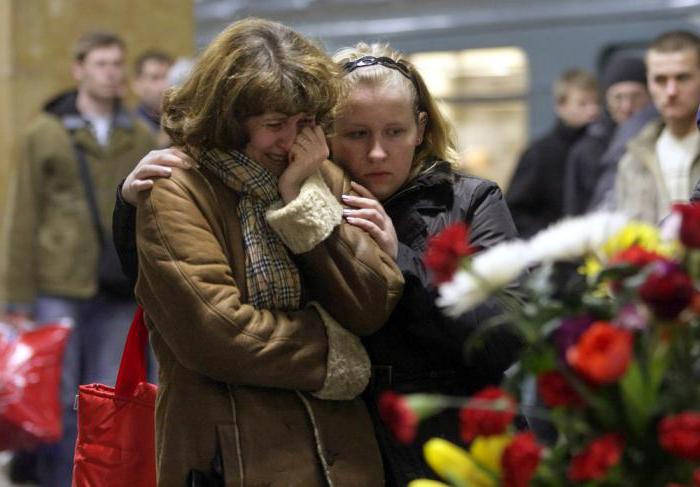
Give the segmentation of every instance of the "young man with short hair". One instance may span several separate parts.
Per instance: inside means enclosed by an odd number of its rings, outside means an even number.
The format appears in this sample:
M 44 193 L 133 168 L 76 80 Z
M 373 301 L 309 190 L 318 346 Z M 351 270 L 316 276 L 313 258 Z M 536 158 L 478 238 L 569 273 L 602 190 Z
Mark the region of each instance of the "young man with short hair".
M 137 161 L 153 147 L 153 139 L 148 129 L 121 107 L 125 78 L 125 45 L 121 38 L 109 32 L 97 32 L 81 36 L 75 47 L 72 70 L 78 89 L 61 94 L 46 104 L 43 111 L 30 126 L 25 137 L 21 159 L 15 168 L 15 181 L 10 186 L 10 197 L 4 217 L 4 248 L 6 255 L 6 319 L 17 322 L 29 317 L 40 323 L 68 317 L 75 323 L 64 354 L 61 394 L 64 434 L 57 444 L 41 447 L 38 458 L 38 475 L 42 486 L 68 487 L 71 483 L 77 417 L 72 404 L 79 384 L 94 382 L 114 384 L 126 335 L 135 306 L 129 286 L 118 286 L 120 269 L 108 266 L 111 246 L 111 218 L 115 189 Z
M 139 99 L 139 105 L 136 110 L 137 114 L 152 130 L 156 134 L 160 132 L 160 126 L 161 106 L 164 92 L 168 87 L 168 73 L 174 62 L 173 58 L 163 51 L 153 49 L 143 52 L 136 60 L 134 64 L 134 78 L 132 82 L 132 89 Z
M 652 42 L 646 53 L 647 77 L 649 90 L 660 117 L 646 125 L 638 135 L 629 142 L 627 151 L 620 162 L 615 188 L 617 207 L 632 217 L 656 224 L 668 214 L 673 203 L 687 201 L 694 185 L 700 178 L 700 135 L 695 126 L 695 116 L 700 100 L 700 37 L 691 32 L 673 31 L 661 35 Z

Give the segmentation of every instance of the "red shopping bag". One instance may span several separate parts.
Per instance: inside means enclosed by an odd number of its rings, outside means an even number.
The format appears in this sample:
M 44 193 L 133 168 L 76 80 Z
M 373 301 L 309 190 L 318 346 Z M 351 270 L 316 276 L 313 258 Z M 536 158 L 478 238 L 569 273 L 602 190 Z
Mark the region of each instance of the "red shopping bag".
M 56 442 L 62 435 L 62 410 L 60 402 L 60 387 L 63 352 L 70 329 L 69 325 L 57 323 L 42 324 L 30 331 L 23 331 L 15 336 L 9 327 L 0 332 L 0 450 L 31 449 L 43 443 Z
M 74 456 L 73 487 L 96 487 L 122 485 L 132 487 L 152 487 L 156 485 L 155 462 L 155 440 L 154 411 L 157 387 L 146 382 L 146 356 L 148 337 L 143 318 L 143 310 L 139 307 L 136 312 L 127 338 L 116 383 L 114 388 L 99 384 L 80 385 L 77 402 L 78 412 L 78 434 Z

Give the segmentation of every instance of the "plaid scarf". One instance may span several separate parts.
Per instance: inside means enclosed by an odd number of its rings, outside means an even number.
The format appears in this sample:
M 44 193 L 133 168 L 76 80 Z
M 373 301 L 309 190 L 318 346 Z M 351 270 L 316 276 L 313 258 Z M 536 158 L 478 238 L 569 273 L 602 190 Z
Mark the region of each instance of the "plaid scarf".
M 250 303 L 258 309 L 271 309 L 292 310 L 299 309 L 301 302 L 301 281 L 299 272 L 287 249 L 274 231 L 268 225 L 265 216 L 266 212 L 271 206 L 280 202 L 276 177 L 260 165 L 240 152 L 234 151 L 228 153 L 218 150 L 210 150 L 202 153 L 200 163 L 211 170 L 229 187 L 240 195 L 237 211 L 241 223 L 245 255 L 246 281 Z

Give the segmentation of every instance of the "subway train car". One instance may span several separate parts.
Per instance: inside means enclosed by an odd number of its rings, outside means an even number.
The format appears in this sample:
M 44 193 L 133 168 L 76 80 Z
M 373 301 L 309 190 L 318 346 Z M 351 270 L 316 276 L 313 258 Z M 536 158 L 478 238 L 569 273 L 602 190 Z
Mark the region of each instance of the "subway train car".
M 455 124 L 463 165 L 468 171 L 495 180 L 505 189 L 520 153 L 529 141 L 547 131 L 553 122 L 551 83 L 561 71 L 571 67 L 582 67 L 598 73 L 610 58 L 623 52 L 642 55 L 646 44 L 663 31 L 681 29 L 697 31 L 700 24 L 700 0 L 292 0 L 201 0 L 196 3 L 198 45 L 204 45 L 230 21 L 247 16 L 259 16 L 278 20 L 320 40 L 329 51 L 360 41 L 386 41 L 411 56 L 433 91 L 442 101 L 444 110 Z

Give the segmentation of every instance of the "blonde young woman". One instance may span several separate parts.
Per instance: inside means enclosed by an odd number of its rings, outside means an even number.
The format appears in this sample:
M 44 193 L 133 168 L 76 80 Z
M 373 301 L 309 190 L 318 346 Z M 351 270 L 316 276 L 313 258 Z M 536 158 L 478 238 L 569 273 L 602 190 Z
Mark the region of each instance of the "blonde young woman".
M 366 407 L 358 397 L 369 379 L 369 361 L 356 335 L 372 334 L 386 321 L 401 292 L 401 275 L 390 257 L 363 231 L 343 221 L 339 196 L 351 188 L 342 171 L 330 163 L 322 125 L 336 101 L 337 71 L 323 52 L 286 26 L 264 20 L 248 19 L 230 25 L 206 48 L 185 84 L 166 95 L 163 124 L 170 138 L 190 156 L 191 170 L 171 169 L 169 178 L 156 179 L 148 198 L 140 199 L 135 223 L 138 246 L 137 298 L 145 311 L 151 342 L 159 362 L 159 390 L 156 414 L 158 484 L 166 487 L 215 480 L 223 485 L 373 486 L 383 484 L 382 466 Z
M 471 394 L 487 384 L 498 383 L 504 370 L 515 360 L 520 341 L 515 334 L 506 329 L 496 329 L 481 338 L 482 345 L 465 357 L 464 344 L 492 317 L 502 311 L 498 303 L 490 301 L 458 319 L 446 318 L 434 304 L 435 290 L 422 260 L 428 239 L 450 224 L 461 220 L 470 226 L 471 245 L 483 248 L 490 247 L 517 234 L 500 189 L 492 182 L 458 173 L 452 168 L 456 155 L 450 136 L 450 127 L 439 111 L 421 76 L 411 64 L 386 45 L 361 44 L 338 52 L 333 58 L 343 71 L 343 94 L 334 111 L 333 135 L 330 141 L 332 157 L 353 179 L 353 193 L 343 196 L 345 221 L 367 232 L 397 263 L 405 280 L 404 295 L 385 326 L 379 331 L 363 339 L 373 363 L 373 379 L 365 394 L 384 460 L 387 485 L 404 487 L 411 479 L 432 475 L 422 456 L 422 443 L 432 435 L 458 439 L 456 413 L 444 413 L 422 425 L 419 436 L 410 447 L 397 444 L 379 418 L 377 401 L 382 391 L 390 389 L 402 392 L 433 392 L 462 395 Z M 183 164 L 187 160 L 172 149 L 145 158 L 124 184 L 123 191 L 128 198 L 149 186 L 153 171 L 163 171 L 157 175 L 167 176 L 168 164 Z M 124 232 L 123 241 L 128 241 L 128 232 Z
M 405 279 L 404 294 L 387 324 L 379 331 L 363 339 L 376 372 L 366 398 L 375 421 L 375 429 L 384 458 L 388 485 L 400 486 L 417 477 L 431 476 L 422 456 L 422 444 L 433 435 L 459 440 L 457 418 L 454 411 L 443 413 L 421 425 L 418 437 L 411 446 L 398 445 L 378 418 L 377 401 L 382 391 L 389 389 L 401 392 L 434 392 L 465 396 L 487 385 L 500 382 L 503 371 L 515 360 L 520 341 L 515 333 L 505 328 L 494 329 L 480 337 L 480 344 L 465 353 L 465 343 L 492 317 L 502 311 L 498 302 L 491 301 L 456 319 L 446 318 L 435 305 L 436 292 L 422 259 L 429 238 L 451 224 L 461 221 L 469 225 L 471 245 L 485 249 L 517 234 L 500 189 L 492 182 L 458 173 L 452 168 L 456 155 L 451 139 L 451 130 L 414 66 L 386 45 L 361 44 L 339 51 L 333 58 L 344 71 L 344 95 L 335 109 L 333 136 L 330 140 L 332 159 L 347 171 L 354 180 L 353 187 L 360 196 L 344 196 L 346 221 L 368 232 L 395 260 Z

